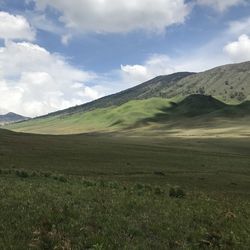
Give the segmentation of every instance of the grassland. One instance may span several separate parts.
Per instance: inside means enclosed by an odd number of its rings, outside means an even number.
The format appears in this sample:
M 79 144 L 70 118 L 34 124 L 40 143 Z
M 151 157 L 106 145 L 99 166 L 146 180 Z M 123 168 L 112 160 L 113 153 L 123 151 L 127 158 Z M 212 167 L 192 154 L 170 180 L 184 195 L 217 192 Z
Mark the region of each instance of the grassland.
M 0 153 L 0 166 L 3 168 L 22 168 L 28 170 L 55 171 L 56 173 L 94 177 L 101 177 L 109 179 L 146 182 L 179 185 L 192 189 L 237 191 L 244 193 L 249 191 L 249 179 L 250 171 L 249 167 L 250 159 L 250 144 L 248 138 L 222 139 L 195 139 L 144 137 L 125 137 L 114 134 L 90 135 L 76 135 L 60 136 L 38 135 L 22 134 L 1 130 Z M 161 172 L 165 175 L 157 175 L 156 172 Z
M 63 136 L 23 134 L 0 130 L 0 249 L 150 249 L 247 249 L 250 243 L 249 233 L 250 219 L 250 144 L 248 138 L 218 138 L 202 139 L 142 137 L 126 137 L 112 133 L 106 134 L 67 135 Z M 180 186 L 181 195 L 169 195 L 174 186 Z
M 0 249 L 150 249 L 247 249 L 250 243 L 249 233 L 250 223 L 250 142 L 248 138 L 221 138 L 199 139 L 189 138 L 125 137 L 114 133 L 108 134 L 67 135 L 61 136 L 23 134 L 0 130 Z M 174 186 L 180 186 L 181 196 L 169 195 Z
M 54 179 L 54 177 L 31 176 L 27 178 L 3 174 L 0 177 L 0 249 L 31 249 L 147 249 L 247 249 L 250 243 L 249 233 L 250 217 L 250 200 L 234 195 L 227 196 L 220 194 L 209 195 L 202 193 L 194 193 L 190 192 L 183 198 L 169 197 L 169 189 L 151 185 L 131 184 L 119 182 L 104 182 L 100 180 L 79 179 L 75 178 Z

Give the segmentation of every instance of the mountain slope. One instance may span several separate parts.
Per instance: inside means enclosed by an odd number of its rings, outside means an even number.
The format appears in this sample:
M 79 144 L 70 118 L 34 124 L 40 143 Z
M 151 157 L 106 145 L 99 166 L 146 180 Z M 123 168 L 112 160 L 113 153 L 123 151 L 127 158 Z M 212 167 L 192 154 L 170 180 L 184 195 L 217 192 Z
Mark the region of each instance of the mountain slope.
M 123 104 L 129 101 L 136 100 L 141 100 L 150 98 L 155 97 L 166 97 L 166 95 L 160 91 L 175 84 L 182 79 L 193 74 L 188 72 L 181 72 L 165 76 L 159 76 L 153 79 L 134 87 L 120 92 L 112 95 L 106 96 L 97 100 L 81 105 L 73 107 L 63 110 L 55 112 L 45 116 L 45 117 L 49 116 L 66 115 L 81 112 L 85 112 L 100 108 L 105 108 L 113 106 L 118 106 Z
M 93 132 L 95 133 L 102 132 L 106 133 L 111 132 L 128 133 L 132 135 L 141 134 L 157 134 L 163 136 L 167 134 L 175 134 L 180 131 L 189 131 L 200 128 L 200 134 L 219 129 L 217 133 L 224 134 L 224 129 L 229 131 L 233 130 L 235 134 L 250 134 L 249 121 L 250 123 L 250 102 L 245 102 L 239 105 L 228 105 L 210 96 L 198 95 L 191 95 L 178 102 L 172 100 L 160 98 L 152 98 L 145 100 L 139 100 L 131 101 L 122 105 L 85 112 L 64 116 L 49 117 L 31 120 L 25 122 L 9 125 L 7 128 L 15 131 L 22 132 L 48 134 L 72 134 Z
M 81 112 L 65 116 L 46 117 L 35 119 L 20 123 L 10 125 L 8 128 L 16 131 L 33 133 L 54 134 L 70 134 L 88 132 L 108 132 L 122 130 L 134 124 L 140 120 L 152 116 L 162 109 L 171 106 L 171 100 L 160 98 L 151 98 L 146 100 L 138 100 L 130 101 L 122 105 L 99 109 L 87 112 Z
M 161 117 L 167 121 L 170 114 L 171 119 L 175 119 L 178 126 L 183 119 L 188 120 L 188 126 L 193 126 L 197 123 L 207 127 L 204 123 L 206 121 L 226 119 L 231 124 L 229 117 L 237 117 L 238 121 L 238 125 L 247 123 L 240 118 L 243 116 L 248 117 L 250 109 L 247 100 L 250 100 L 250 62 L 227 65 L 215 68 L 198 74 L 192 73 L 177 73 L 170 75 L 157 77 L 149 81 L 132 88 L 113 95 L 107 96 L 92 102 L 60 111 L 22 123 L 10 126 L 11 129 L 28 132 L 61 134 L 89 132 L 112 131 L 122 130 L 136 126 L 142 122 L 152 119 Z M 185 100 L 177 105 L 177 108 L 172 102 L 172 106 L 169 110 L 170 102 Z M 243 104 L 235 106 L 224 104 L 239 104 L 243 102 Z M 191 117 L 195 117 L 195 121 L 190 120 Z M 204 95 L 209 95 L 213 97 L 204 97 Z M 209 124 L 212 126 L 217 126 L 217 124 Z M 199 120 L 196 116 L 199 115 Z
M 219 67 L 197 74 L 190 75 L 185 78 L 180 80 L 177 84 L 170 86 L 166 89 L 167 95 L 165 95 L 169 98 L 176 96 L 187 96 L 193 94 L 201 94 L 210 95 L 214 97 L 227 103 L 239 103 L 246 100 L 250 100 L 250 62 L 243 62 L 245 63 L 227 65 Z
M 202 115 L 208 116 L 209 114 L 224 110 L 225 109 L 231 110 L 231 108 L 235 108 L 238 109 L 238 106 L 233 107 L 235 106 L 228 105 L 210 96 L 201 95 L 197 94 L 198 95 L 191 95 L 187 97 L 183 100 L 178 103 L 172 103 L 171 107 L 166 107 L 162 109 L 159 113 L 157 113 L 152 117 L 146 119 L 143 121 L 157 122 L 161 122 L 166 120 L 170 120 L 192 118 L 199 116 L 204 116 Z M 223 114 L 220 115 L 223 116 Z
M 30 118 L 26 117 L 10 112 L 11 113 L 8 113 L 4 115 L 0 115 L 0 125 L 2 124 L 6 124 L 11 123 L 23 121 L 28 119 Z
M 222 66 L 203 72 L 195 74 L 196 73 L 182 72 L 164 76 L 160 76 L 134 87 L 118 93 L 98 99 L 92 102 L 60 111 L 49 114 L 49 116 L 61 115 L 65 115 L 80 112 L 85 112 L 93 110 L 97 108 L 103 108 L 121 105 L 129 101 L 146 99 L 154 97 L 173 98 L 183 98 L 192 94 L 210 95 L 227 103 L 238 103 L 250 99 L 250 61 L 238 64 L 233 64 Z

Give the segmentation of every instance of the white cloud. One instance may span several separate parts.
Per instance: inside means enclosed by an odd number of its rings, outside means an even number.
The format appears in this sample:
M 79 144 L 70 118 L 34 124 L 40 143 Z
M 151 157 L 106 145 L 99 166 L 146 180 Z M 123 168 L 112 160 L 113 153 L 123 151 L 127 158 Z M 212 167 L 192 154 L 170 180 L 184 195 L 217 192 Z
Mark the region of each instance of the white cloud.
M 241 62 L 245 61 L 250 60 L 250 37 L 246 35 L 241 35 L 238 39 L 237 41 L 227 44 L 224 48 L 225 53 L 230 57 L 233 62 Z
M 6 12 L 4 12 L 0 11 L 0 39 L 4 39 L 6 40 L 11 39 L 11 40 L 15 39 L 30 40 L 34 40 L 35 36 L 35 32 L 27 21 L 23 16 L 17 15 L 12 15 Z
M 102 88 L 99 86 L 90 87 L 83 83 L 95 79 L 96 75 L 90 72 L 86 72 L 75 68 L 66 62 L 66 60 L 58 55 L 52 54 L 45 49 L 35 44 L 24 42 L 20 43 L 12 42 L 8 42 L 4 47 L 0 48 L 0 106 L 2 110 L 7 110 L 29 116 L 41 115 L 50 112 L 76 105 L 81 104 L 85 102 L 90 101 L 103 95 Z
M 201 5 L 205 5 L 213 7 L 215 10 L 220 11 L 224 11 L 229 8 L 233 6 L 234 6 L 245 3 L 247 1 L 243 0 L 197 0 L 197 3 Z
M 165 75 L 170 74 L 176 71 L 174 67 L 171 66 L 171 62 L 168 56 L 164 55 L 153 55 L 142 65 L 129 65 L 121 66 L 121 70 L 123 79 L 123 81 L 128 83 L 129 84 L 134 85 L 135 83 L 139 83 L 160 75 Z
M 36 4 L 37 9 L 41 10 L 47 7 L 55 9 L 61 13 L 61 17 L 60 19 L 67 27 L 75 29 L 82 32 L 113 33 L 124 33 L 139 29 L 151 31 L 162 31 L 169 26 L 175 24 L 183 23 L 190 11 L 189 5 L 185 3 L 185 0 L 136 0 L 131 1 L 129 0 L 76 0 L 72 1 L 50 0 L 33 0 Z

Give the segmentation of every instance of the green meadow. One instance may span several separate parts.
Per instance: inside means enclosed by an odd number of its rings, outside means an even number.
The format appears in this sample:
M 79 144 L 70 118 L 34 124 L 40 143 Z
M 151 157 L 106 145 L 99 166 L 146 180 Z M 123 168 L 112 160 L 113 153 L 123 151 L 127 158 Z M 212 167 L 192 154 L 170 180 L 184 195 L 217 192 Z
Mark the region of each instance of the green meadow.
M 249 234 L 250 222 L 250 143 L 248 138 L 202 138 L 126 136 L 117 133 L 70 135 L 45 135 L 23 134 L 0 129 L 0 207 L 0 249 L 7 249 L 248 249 L 250 242 Z

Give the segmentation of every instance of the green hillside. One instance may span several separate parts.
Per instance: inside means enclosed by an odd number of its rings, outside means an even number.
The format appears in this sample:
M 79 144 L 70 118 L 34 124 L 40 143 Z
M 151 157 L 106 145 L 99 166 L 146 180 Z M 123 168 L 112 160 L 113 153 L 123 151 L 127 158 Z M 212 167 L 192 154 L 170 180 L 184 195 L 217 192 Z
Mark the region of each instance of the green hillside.
M 55 112 L 48 115 L 47 116 L 65 115 L 82 112 L 86 112 L 94 110 L 100 108 L 105 108 L 113 106 L 118 106 L 124 104 L 129 101 L 136 100 L 141 100 L 148 99 L 154 97 L 166 97 L 166 94 L 161 92 L 162 89 L 168 88 L 173 85 L 176 85 L 177 82 L 182 79 L 193 74 L 188 72 L 180 72 L 169 75 L 163 76 L 159 76 L 153 79 L 134 87 L 120 92 L 112 95 L 106 96 L 97 100 L 78 106 L 67 109 L 60 111 Z
M 162 109 L 170 106 L 171 101 L 166 99 L 160 98 L 153 98 L 145 100 L 130 101 L 120 106 L 116 107 L 112 107 L 100 109 L 84 113 L 78 113 L 70 115 L 50 117 L 46 117 L 37 119 L 30 120 L 26 122 L 18 123 L 11 125 L 7 126 L 7 128 L 17 131 L 33 133 L 52 134 L 69 134 L 73 133 L 96 132 L 109 132 L 114 131 L 121 130 L 130 126 L 141 120 L 152 116 L 158 112 Z
M 201 129 L 199 133 L 206 132 L 207 129 L 215 131 L 219 129 L 216 133 L 223 134 L 223 125 L 227 131 L 227 136 L 232 132 L 241 135 L 245 135 L 249 134 L 248 124 L 249 120 L 250 78 L 250 62 L 228 65 L 215 68 L 205 72 L 196 74 L 192 73 L 178 73 L 166 76 L 160 76 L 135 87 L 110 96 L 105 97 L 92 102 L 24 122 L 8 126 L 7 128 L 17 131 L 24 132 L 50 134 L 69 134 L 93 132 L 112 132 L 116 131 L 140 133 L 144 131 L 160 130 L 175 134 L 178 129 L 177 135 L 181 129 Z
M 173 99 L 153 98 L 142 100 L 130 101 L 120 106 L 116 106 L 85 112 L 62 116 L 46 117 L 9 125 L 6 128 L 19 132 L 37 133 L 44 134 L 72 134 L 93 132 L 98 133 L 117 132 L 138 135 L 150 134 L 162 136 L 177 135 L 185 133 L 190 134 L 196 134 L 198 129 L 198 135 L 203 136 L 211 132 L 213 135 L 228 136 L 242 136 L 250 134 L 249 124 L 250 118 L 250 102 L 246 101 L 238 105 L 228 105 L 210 96 L 198 95 L 192 95 L 178 101 Z
M 160 76 L 134 87 L 112 95 L 101 98 L 92 102 L 53 113 L 49 114 L 50 117 L 71 114 L 81 112 L 86 112 L 100 108 L 105 108 L 113 106 L 118 106 L 132 100 L 141 100 L 156 97 L 160 97 L 169 99 L 174 98 L 182 98 L 194 94 L 210 95 L 227 103 L 240 103 L 243 101 L 250 99 L 250 62 L 243 63 L 227 65 L 219 67 L 203 72 L 195 74 L 196 73 L 182 72 L 164 76 Z

